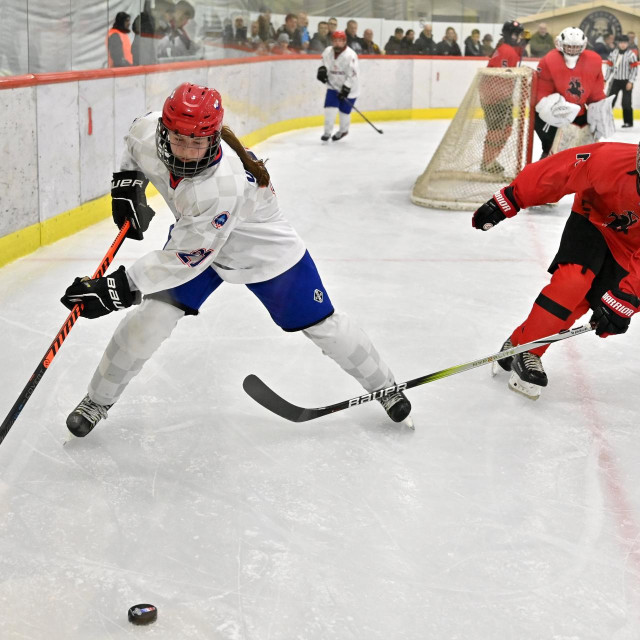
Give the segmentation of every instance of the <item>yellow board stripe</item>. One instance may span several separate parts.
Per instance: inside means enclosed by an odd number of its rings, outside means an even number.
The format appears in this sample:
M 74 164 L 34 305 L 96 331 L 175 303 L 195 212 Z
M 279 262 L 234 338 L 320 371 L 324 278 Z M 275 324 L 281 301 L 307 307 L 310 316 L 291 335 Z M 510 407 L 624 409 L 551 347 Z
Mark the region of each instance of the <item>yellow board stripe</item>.
M 0 238 L 0 267 L 5 265 L 44 246 L 71 235 L 110 216 L 111 210 L 110 193 L 54 217 L 9 234 Z M 292 119 L 271 124 L 242 137 L 242 142 L 249 148 L 277 134 L 298 129 L 323 126 L 325 116 L 319 115 Z M 363 112 L 367 118 L 373 121 L 423 120 L 434 119 L 453 119 L 457 108 L 428 108 L 426 109 L 415 109 L 372 111 Z M 147 196 L 157 195 L 157 190 L 150 185 L 147 190 Z M 357 123 L 361 118 L 355 110 L 352 115 L 352 122 Z M 622 117 L 621 109 L 613 109 L 617 119 Z M 634 119 L 640 119 L 640 110 L 634 110 Z

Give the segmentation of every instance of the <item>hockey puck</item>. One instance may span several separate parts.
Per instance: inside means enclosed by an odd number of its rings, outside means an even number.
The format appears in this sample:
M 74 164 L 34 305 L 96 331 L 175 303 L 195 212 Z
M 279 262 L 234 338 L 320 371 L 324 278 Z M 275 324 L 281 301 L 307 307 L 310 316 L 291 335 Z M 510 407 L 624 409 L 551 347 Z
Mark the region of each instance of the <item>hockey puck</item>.
M 148 604 L 139 604 L 131 607 L 128 611 L 128 620 L 135 625 L 146 625 L 154 622 L 157 618 L 157 609 L 154 605 Z

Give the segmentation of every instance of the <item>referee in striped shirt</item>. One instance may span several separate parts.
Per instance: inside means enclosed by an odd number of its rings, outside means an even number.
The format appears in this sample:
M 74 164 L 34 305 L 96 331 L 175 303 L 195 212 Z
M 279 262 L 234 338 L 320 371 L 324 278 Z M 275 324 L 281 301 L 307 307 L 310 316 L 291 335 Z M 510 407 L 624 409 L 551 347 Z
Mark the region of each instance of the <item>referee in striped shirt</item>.
M 622 128 L 628 128 L 633 127 L 633 113 L 631 96 L 634 82 L 637 74 L 638 60 L 635 50 L 629 48 L 629 39 L 627 35 L 620 35 L 617 39 L 617 48 L 612 51 L 607 62 L 608 66 L 606 73 L 605 81 L 612 77 L 613 79 L 610 86 L 608 96 L 615 95 L 612 107 L 617 101 L 618 92 L 622 91 L 622 108 L 624 124 Z

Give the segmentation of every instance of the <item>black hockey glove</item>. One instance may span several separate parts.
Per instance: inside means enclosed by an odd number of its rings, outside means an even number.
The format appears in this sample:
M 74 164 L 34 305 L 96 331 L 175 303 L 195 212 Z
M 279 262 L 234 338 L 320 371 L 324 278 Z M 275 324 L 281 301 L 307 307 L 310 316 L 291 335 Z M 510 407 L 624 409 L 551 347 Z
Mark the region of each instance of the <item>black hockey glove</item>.
M 142 241 L 143 234 L 148 228 L 151 221 L 155 214 L 152 208 L 147 205 L 145 191 L 148 181 L 142 172 L 136 171 L 122 171 L 113 174 L 111 189 L 112 205 L 112 215 L 117 227 L 121 228 L 125 221 L 129 219 L 131 226 L 125 237 Z
M 346 99 L 351 91 L 350 87 L 343 85 L 339 93 L 339 99 Z
M 640 311 L 640 300 L 635 295 L 624 292 L 616 287 L 607 292 L 603 295 L 599 304 L 595 309 L 590 321 L 595 327 L 596 334 L 602 338 L 612 335 L 625 333 L 630 325 L 631 316 Z
M 321 82 L 326 84 L 328 81 L 328 74 L 326 66 L 323 65 L 318 68 L 317 73 L 317 79 Z
M 80 315 L 90 319 L 94 319 L 118 310 L 130 307 L 137 299 L 137 292 L 131 292 L 124 266 L 109 275 L 95 279 L 83 278 L 76 277 L 73 284 L 68 287 L 61 301 L 69 310 L 79 303 L 83 303 L 84 307 Z
M 492 198 L 475 211 L 472 218 L 472 226 L 477 229 L 485 231 L 489 230 L 507 217 L 514 217 L 520 208 L 515 201 L 512 187 L 508 186 L 497 191 Z

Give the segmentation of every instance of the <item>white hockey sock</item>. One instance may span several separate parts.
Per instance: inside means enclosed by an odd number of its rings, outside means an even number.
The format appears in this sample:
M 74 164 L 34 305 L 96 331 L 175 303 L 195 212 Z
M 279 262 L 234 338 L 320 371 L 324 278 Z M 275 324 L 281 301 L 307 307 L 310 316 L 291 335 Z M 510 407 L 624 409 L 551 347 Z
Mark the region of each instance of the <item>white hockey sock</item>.
M 351 114 L 343 113 L 341 110 L 339 113 L 339 131 L 342 133 L 348 132 L 350 123 Z
M 333 130 L 335 121 L 336 113 L 339 110 L 335 107 L 325 107 L 324 112 L 325 116 L 324 133 L 330 136 Z
M 116 402 L 132 378 L 139 373 L 145 363 L 171 333 L 180 318 L 184 316 L 183 311 L 167 303 L 157 300 L 145 298 L 141 304 L 128 312 L 116 329 L 107 347 L 99 365 L 89 385 L 88 392 L 91 399 L 99 404 L 110 405 Z
M 316 345 L 322 349 L 323 354 L 331 358 L 346 372 L 352 376 L 369 392 L 390 386 L 394 383 L 394 377 L 388 366 L 380 356 L 368 337 L 348 315 L 336 313 L 318 324 L 303 330 L 304 335 L 313 341 Z

